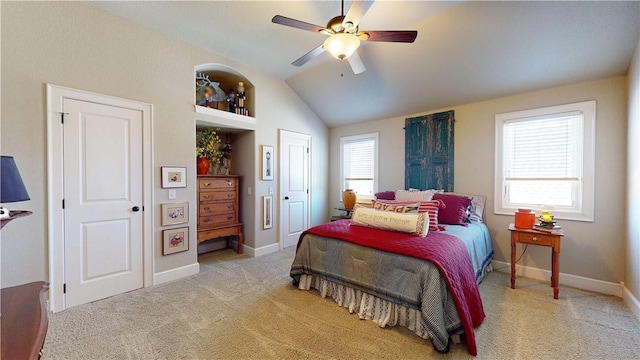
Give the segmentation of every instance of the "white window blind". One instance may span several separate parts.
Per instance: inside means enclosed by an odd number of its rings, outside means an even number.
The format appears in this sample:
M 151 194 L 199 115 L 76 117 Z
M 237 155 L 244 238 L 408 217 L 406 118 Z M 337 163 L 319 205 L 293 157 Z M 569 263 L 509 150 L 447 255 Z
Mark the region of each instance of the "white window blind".
M 342 187 L 341 192 L 347 189 L 353 189 L 358 196 L 373 196 L 376 190 L 377 156 L 377 133 L 373 134 L 369 134 L 346 137 L 341 138 L 342 148 Z
M 593 222 L 594 206 L 595 120 L 595 100 L 578 103 L 500 114 L 496 115 L 496 149 L 495 210 L 496 214 L 512 214 L 516 208 L 551 209 L 557 219 L 567 219 Z
M 506 121 L 504 125 L 504 153 L 507 193 L 509 197 L 508 202 L 514 204 L 536 204 L 550 206 L 571 207 L 575 205 L 576 197 L 579 183 L 582 177 L 582 133 L 583 115 L 580 111 L 562 114 L 553 114 L 546 116 Z

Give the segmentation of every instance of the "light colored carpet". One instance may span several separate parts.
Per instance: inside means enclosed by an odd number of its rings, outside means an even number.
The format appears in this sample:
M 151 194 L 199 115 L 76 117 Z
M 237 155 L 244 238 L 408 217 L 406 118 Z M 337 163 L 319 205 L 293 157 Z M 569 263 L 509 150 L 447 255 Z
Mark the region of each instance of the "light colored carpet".
M 230 249 L 201 256 L 201 272 L 186 279 L 121 295 L 73 308 L 51 316 L 43 359 L 388 359 L 471 358 L 465 344 L 457 344 L 446 354 L 437 353 L 428 342 L 403 328 L 381 328 L 371 321 L 360 320 L 330 299 L 322 299 L 317 291 L 301 291 L 293 287 L 288 274 L 295 250 L 291 248 L 258 259 L 236 254 Z M 479 359 L 640 359 L 640 324 L 621 299 L 562 286 L 559 300 L 554 300 L 549 284 L 518 277 L 517 290 L 510 289 L 508 274 L 496 272 L 489 274 L 480 286 L 487 318 L 476 331 Z

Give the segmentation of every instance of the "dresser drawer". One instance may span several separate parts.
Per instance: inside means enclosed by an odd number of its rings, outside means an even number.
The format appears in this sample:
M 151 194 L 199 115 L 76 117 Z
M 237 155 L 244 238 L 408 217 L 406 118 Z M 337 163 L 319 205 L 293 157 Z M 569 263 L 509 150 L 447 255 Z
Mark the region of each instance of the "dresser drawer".
M 220 225 L 236 223 L 237 221 L 237 215 L 234 213 L 227 214 L 207 216 L 199 216 L 198 221 L 198 225 L 203 227 Z
M 231 178 L 217 178 L 215 179 L 199 179 L 199 190 L 216 189 L 236 189 L 237 179 Z
M 199 192 L 199 199 L 201 202 L 212 201 L 224 201 L 235 200 L 238 194 L 234 191 L 207 191 L 205 192 Z
M 517 236 L 517 241 L 521 243 L 534 244 L 536 245 L 551 246 L 553 245 L 553 235 L 542 233 L 517 232 L 516 232 L 513 236 Z
M 227 213 L 235 213 L 236 209 L 236 205 L 235 202 L 216 202 L 212 203 L 207 203 L 199 205 L 199 216 L 206 216 L 222 214 Z

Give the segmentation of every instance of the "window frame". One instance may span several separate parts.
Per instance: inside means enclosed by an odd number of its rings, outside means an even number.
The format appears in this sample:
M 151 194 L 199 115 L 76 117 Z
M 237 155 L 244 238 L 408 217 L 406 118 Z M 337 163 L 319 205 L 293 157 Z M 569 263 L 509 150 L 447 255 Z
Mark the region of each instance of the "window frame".
M 590 222 L 594 222 L 595 194 L 595 149 L 596 141 L 595 137 L 596 121 L 596 100 L 533 109 L 497 114 L 495 116 L 495 161 L 494 184 L 494 213 L 501 215 L 513 215 L 517 208 L 524 207 L 539 211 L 545 209 L 550 209 L 556 219 Z M 507 188 L 504 164 L 504 126 L 506 122 L 532 120 L 577 111 L 581 112 L 583 116 L 583 124 L 582 171 L 576 206 L 572 209 L 558 209 L 542 204 L 509 204 L 506 196 Z
M 373 200 L 378 191 L 379 165 L 379 132 L 375 132 L 371 133 L 361 134 L 340 137 L 340 184 L 339 201 L 342 202 L 342 195 L 345 189 L 344 159 L 345 153 L 344 148 L 345 144 L 367 140 L 374 140 L 374 154 L 373 165 L 374 169 L 373 174 L 374 177 L 373 182 L 373 193 L 371 196 L 367 195 L 362 195 L 356 194 L 358 202 Z

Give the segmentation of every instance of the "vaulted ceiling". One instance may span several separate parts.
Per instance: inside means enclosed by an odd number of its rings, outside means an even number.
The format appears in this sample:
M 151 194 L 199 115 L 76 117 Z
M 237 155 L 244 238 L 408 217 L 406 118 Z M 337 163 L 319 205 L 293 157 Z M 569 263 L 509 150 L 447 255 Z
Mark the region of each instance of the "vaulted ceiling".
M 414 44 L 365 42 L 358 50 L 367 71 L 354 76 L 347 61 L 337 60 L 325 52 L 302 67 L 291 66 L 291 62 L 322 43 L 327 36 L 273 24 L 270 19 L 277 14 L 324 26 L 330 18 L 340 14 L 340 1 L 222 1 L 188 2 L 98 2 L 98 6 L 167 34 L 211 50 L 216 53 L 284 80 L 317 114 L 330 127 L 364 121 L 388 118 L 566 84 L 626 74 L 640 35 L 640 2 L 537 2 L 425 1 L 377 0 L 360 22 L 360 29 L 375 30 L 382 29 L 419 30 Z M 345 1 L 345 9 L 349 8 L 351 1 Z

